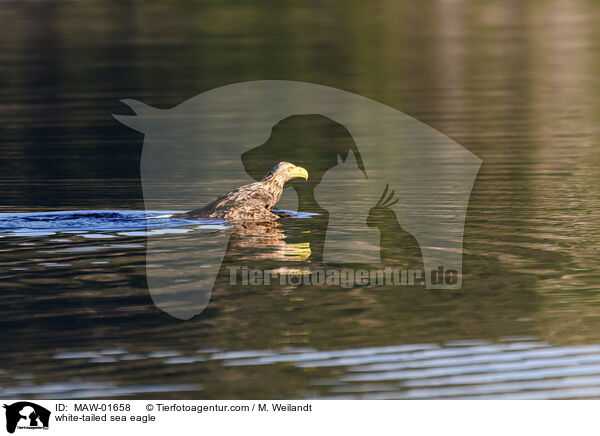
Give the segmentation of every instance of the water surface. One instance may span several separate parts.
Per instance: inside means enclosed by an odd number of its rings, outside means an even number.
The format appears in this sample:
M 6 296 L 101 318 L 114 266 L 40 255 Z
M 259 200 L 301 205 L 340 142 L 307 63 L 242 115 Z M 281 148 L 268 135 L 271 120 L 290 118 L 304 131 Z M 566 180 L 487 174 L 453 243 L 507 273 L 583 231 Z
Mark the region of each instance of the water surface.
M 600 295 L 598 154 L 600 103 L 600 6 L 583 0 L 488 3 L 454 0 L 418 3 L 264 2 L 257 6 L 244 2 L 4 2 L 0 8 L 1 117 L 0 192 L 0 329 L 4 345 L 0 358 L 0 397 L 13 398 L 600 398 Z M 290 218 L 271 233 L 236 235 L 231 241 L 208 308 L 187 322 L 175 319 L 154 307 L 145 279 L 146 232 L 156 232 L 184 246 L 188 232 L 223 231 L 223 223 L 146 220 L 138 168 L 144 136 L 117 123 L 109 114 L 129 112 L 118 100 L 131 97 L 160 108 L 170 108 L 199 93 L 225 84 L 262 79 L 302 80 L 348 90 L 402 110 L 454 139 L 484 160 L 472 193 L 465 227 L 463 288 L 452 292 L 409 287 L 242 286 L 229 284 L 228 264 L 263 269 L 300 269 L 319 263 L 327 212 L 295 184 L 283 196 L 300 204 L 306 219 Z M 348 148 L 348 137 L 332 125 L 320 125 L 307 114 L 282 137 L 293 163 L 315 165 L 303 150 L 319 150 L 319 159 L 334 158 Z M 239 180 L 196 186 L 181 180 L 175 187 L 182 193 L 206 192 L 192 205 L 182 204 L 177 196 L 165 200 L 159 213 L 197 208 Z M 409 243 L 389 239 L 382 252 L 384 264 L 409 264 L 416 260 Z M 245 157 L 259 173 L 269 166 L 273 156 L 265 148 Z M 214 150 L 215 168 L 231 159 Z M 402 159 L 390 150 L 382 150 L 381 160 Z M 376 228 L 385 231 L 395 224 L 384 220 Z

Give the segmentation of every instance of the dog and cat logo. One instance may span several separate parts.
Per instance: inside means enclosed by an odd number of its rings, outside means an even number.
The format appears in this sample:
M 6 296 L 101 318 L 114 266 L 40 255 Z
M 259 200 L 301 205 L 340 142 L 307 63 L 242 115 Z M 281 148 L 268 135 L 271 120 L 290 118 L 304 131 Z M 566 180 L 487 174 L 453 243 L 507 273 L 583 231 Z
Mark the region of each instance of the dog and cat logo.
M 43 407 L 31 402 L 22 401 L 8 405 L 4 405 L 6 416 L 6 429 L 10 434 L 14 433 L 16 429 L 41 429 L 48 430 L 49 422 L 51 412 Z

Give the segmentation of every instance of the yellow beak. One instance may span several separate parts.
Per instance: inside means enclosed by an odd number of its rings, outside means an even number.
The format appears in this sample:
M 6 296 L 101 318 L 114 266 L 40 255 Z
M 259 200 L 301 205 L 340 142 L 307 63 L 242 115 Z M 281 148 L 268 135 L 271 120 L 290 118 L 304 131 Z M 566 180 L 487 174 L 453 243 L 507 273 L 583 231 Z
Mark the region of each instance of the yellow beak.
M 297 177 L 304 178 L 306 181 L 308 178 L 308 173 L 306 169 L 302 167 L 296 166 L 295 166 L 290 173 L 292 176 L 293 177 Z

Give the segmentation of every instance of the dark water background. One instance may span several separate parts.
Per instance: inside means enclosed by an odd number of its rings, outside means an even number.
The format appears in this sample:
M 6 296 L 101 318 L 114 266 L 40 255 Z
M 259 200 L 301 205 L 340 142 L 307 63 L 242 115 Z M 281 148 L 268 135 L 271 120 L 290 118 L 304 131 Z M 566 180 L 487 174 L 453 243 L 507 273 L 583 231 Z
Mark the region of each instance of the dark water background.
M 91 1 L 2 1 L 0 7 L 0 212 L 8 214 L 74 210 L 143 211 L 139 166 L 143 136 L 117 123 L 109 114 L 129 112 L 118 100 L 129 97 L 166 109 L 213 87 L 249 80 L 280 79 L 314 82 L 363 95 L 406 112 L 449 136 L 484 160 L 469 204 L 464 241 L 464 287 L 456 291 L 435 291 L 418 288 L 234 287 L 220 276 L 207 311 L 189 321 L 176 320 L 153 306 L 145 280 L 145 236 L 139 229 L 98 227 L 29 232 L 5 228 L 0 234 L 0 396 L 8 398 L 291 398 L 314 397 L 393 398 L 600 398 L 600 198 L 598 167 L 600 163 L 600 4 L 590 0 L 480 2 L 455 0 L 414 2 L 293 2 Z M 283 237 L 233 240 L 227 261 L 267 268 L 299 268 L 309 263 L 321 240 L 322 215 L 286 222 Z M 164 237 L 186 238 L 182 232 Z

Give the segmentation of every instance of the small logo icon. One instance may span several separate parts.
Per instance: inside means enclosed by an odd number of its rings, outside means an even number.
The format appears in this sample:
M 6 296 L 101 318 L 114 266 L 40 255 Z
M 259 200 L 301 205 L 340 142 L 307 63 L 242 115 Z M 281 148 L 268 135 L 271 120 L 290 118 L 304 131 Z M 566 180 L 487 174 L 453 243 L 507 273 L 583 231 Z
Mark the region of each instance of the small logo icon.
M 6 410 L 6 428 L 9 433 L 14 433 L 16 429 L 48 429 L 50 416 L 51 412 L 43 407 L 31 402 L 22 401 L 7 405 L 2 405 Z

